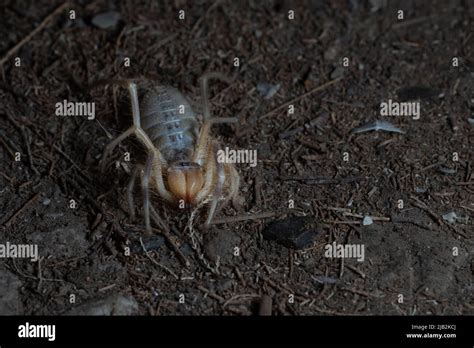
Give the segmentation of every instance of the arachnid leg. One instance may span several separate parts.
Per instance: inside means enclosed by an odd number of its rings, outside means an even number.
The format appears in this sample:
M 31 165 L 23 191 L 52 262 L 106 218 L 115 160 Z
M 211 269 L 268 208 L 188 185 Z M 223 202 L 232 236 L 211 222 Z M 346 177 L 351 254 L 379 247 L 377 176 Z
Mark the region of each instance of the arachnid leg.
M 106 159 L 119 143 L 129 136 L 135 134 L 140 141 L 150 152 L 154 151 L 154 146 L 152 142 L 146 134 L 141 127 L 140 120 L 140 114 L 138 96 L 137 91 L 137 87 L 135 83 L 129 81 L 127 84 L 129 90 L 131 101 L 133 120 L 133 125 L 118 137 L 106 146 L 104 153 L 101 160 L 101 171 L 103 171 L 105 166 Z
M 234 207 L 235 209 L 238 205 L 238 191 L 240 183 L 240 179 L 239 175 L 237 171 L 233 165 L 228 163 L 223 165 L 226 172 L 226 178 L 229 183 L 229 191 L 225 201 L 222 204 L 221 208 L 222 208 L 231 200 Z
M 205 175 L 205 179 L 203 187 L 196 197 L 196 201 L 198 204 L 203 201 L 208 197 L 212 190 L 215 179 L 216 166 L 216 162 L 214 159 L 213 148 L 214 147 L 210 146 L 208 147 L 207 160 L 204 171 Z
M 154 161 L 153 166 L 153 173 L 154 173 L 153 177 L 156 189 L 157 189 L 160 196 L 167 200 L 167 201 L 171 203 L 175 202 L 175 200 L 172 194 L 165 186 L 163 178 L 162 169 L 162 164 L 163 162 L 161 153 L 157 150 L 155 150 L 156 157 L 159 157 Z
M 211 118 L 210 113 L 209 105 L 208 88 L 208 80 L 211 79 L 219 79 L 231 85 L 232 81 L 232 80 L 226 76 L 222 74 L 214 72 L 209 72 L 204 74 L 201 78 L 201 86 L 203 102 L 203 113 L 205 122 Z
M 146 234 L 151 235 L 152 233 L 150 219 L 150 202 L 149 185 L 150 177 L 152 173 L 153 162 L 155 157 L 153 152 L 150 152 L 148 155 L 145 167 L 142 178 L 143 203 L 144 214 L 145 222 Z
M 195 152 L 193 156 L 193 162 L 203 165 L 206 155 L 210 128 L 212 124 L 223 123 L 237 123 L 239 119 L 235 117 L 217 118 L 218 117 L 212 118 L 210 114 L 208 91 L 208 79 L 219 79 L 224 81 L 230 84 L 232 80 L 224 75 L 219 73 L 212 72 L 204 74 L 201 78 L 201 86 L 203 102 L 203 110 L 204 122 L 202 126 L 199 134 L 197 147 Z
M 216 142 L 213 147 L 214 156 L 214 160 L 216 164 L 216 181 L 214 190 L 212 194 L 212 200 L 209 208 L 208 217 L 205 224 L 205 228 L 209 227 L 212 220 L 216 211 L 217 205 L 222 195 L 225 179 L 224 164 L 217 161 L 217 155 L 218 147 Z
M 168 200 L 172 200 L 172 195 L 166 189 L 163 182 L 161 167 L 163 160 L 161 153 L 157 150 L 148 136 L 141 127 L 139 102 L 138 98 L 137 87 L 135 83 L 130 80 L 128 81 L 120 81 L 121 84 L 126 83 L 130 94 L 133 119 L 133 125 L 107 146 L 101 161 L 101 167 L 103 172 L 105 161 L 108 156 L 118 144 L 130 135 L 135 134 L 141 143 L 145 146 L 148 151 L 148 157 L 142 178 L 143 195 L 144 203 L 144 211 L 146 228 L 146 232 L 150 235 L 151 229 L 149 207 L 150 206 L 149 189 L 149 182 L 153 172 L 153 167 L 155 167 L 157 189 L 162 196 Z M 132 218 L 135 216 L 133 206 L 133 186 L 135 182 L 137 173 L 136 172 L 132 175 L 127 194 L 127 198 Z
M 131 135 L 135 133 L 135 127 L 133 126 L 129 128 L 119 136 L 107 145 L 105 149 L 102 157 L 100 163 L 100 168 L 101 172 L 104 172 L 106 161 L 109 156 L 118 144 L 124 140 L 126 138 Z
M 129 209 L 130 217 L 132 221 L 135 220 L 135 212 L 133 194 L 133 190 L 135 185 L 136 179 L 142 168 L 136 167 L 133 172 L 127 187 L 127 200 Z

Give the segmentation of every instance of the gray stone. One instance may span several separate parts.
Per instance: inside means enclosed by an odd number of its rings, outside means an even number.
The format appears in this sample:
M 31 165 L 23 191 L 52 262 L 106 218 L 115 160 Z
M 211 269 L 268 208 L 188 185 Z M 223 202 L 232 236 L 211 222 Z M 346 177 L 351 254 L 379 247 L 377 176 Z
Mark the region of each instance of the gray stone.
M 103 299 L 97 300 L 84 303 L 66 313 L 66 315 L 78 315 L 101 316 L 123 316 L 136 314 L 138 310 L 138 304 L 136 300 L 132 297 L 127 297 L 120 295 L 113 295 Z

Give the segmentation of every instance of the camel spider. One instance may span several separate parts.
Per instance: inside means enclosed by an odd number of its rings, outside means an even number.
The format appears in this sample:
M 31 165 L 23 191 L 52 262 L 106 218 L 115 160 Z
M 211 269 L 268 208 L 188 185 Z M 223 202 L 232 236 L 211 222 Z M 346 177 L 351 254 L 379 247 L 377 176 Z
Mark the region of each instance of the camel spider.
M 145 166 L 138 166 L 133 172 L 127 188 L 127 199 L 131 217 L 135 218 L 133 195 L 133 190 L 137 176 L 140 175 L 143 194 L 143 204 L 146 233 L 151 234 L 150 212 L 155 222 L 160 223 L 160 220 L 150 201 L 150 189 L 154 190 L 165 200 L 175 205 L 196 206 L 210 201 L 208 216 L 205 223 L 205 227 L 209 226 L 215 214 L 218 202 L 224 197 L 224 205 L 231 199 L 235 202 L 237 197 L 240 178 L 232 163 L 218 163 L 216 156 L 219 146 L 218 142 L 211 139 L 210 130 L 212 124 L 237 122 L 236 117 L 220 118 L 211 118 L 209 109 L 208 79 L 219 79 L 229 83 L 229 79 L 218 73 L 207 73 L 201 77 L 201 84 L 203 103 L 203 121 L 200 128 L 196 115 L 185 97 L 173 87 L 154 84 L 141 100 L 140 106 L 135 80 L 110 80 L 106 83 L 117 83 L 127 87 L 130 95 L 133 120 L 133 125 L 106 146 L 101 162 L 102 170 L 107 158 L 119 143 L 132 134 L 136 135 L 141 144 L 146 148 L 148 154 Z

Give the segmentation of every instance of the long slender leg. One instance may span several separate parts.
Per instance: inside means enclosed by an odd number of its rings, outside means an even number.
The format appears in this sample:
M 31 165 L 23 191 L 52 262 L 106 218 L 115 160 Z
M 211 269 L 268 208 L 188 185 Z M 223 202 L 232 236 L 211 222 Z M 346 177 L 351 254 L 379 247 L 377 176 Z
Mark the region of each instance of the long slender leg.
M 225 200 L 221 205 L 221 209 L 231 200 L 234 207 L 238 206 L 238 191 L 240 183 L 240 178 L 238 173 L 234 166 L 231 164 L 224 164 L 225 169 L 227 173 L 226 174 L 227 181 L 229 182 L 229 191 Z
M 210 113 L 209 103 L 208 90 L 208 80 L 211 79 L 219 79 L 226 82 L 226 83 L 231 84 L 232 80 L 226 76 L 222 74 L 215 72 L 209 72 L 204 74 L 201 78 L 201 86 L 203 102 L 203 110 L 204 120 L 206 121 L 210 119 L 211 118 Z
M 223 163 L 218 163 L 216 156 L 218 147 L 216 142 L 214 145 L 214 156 L 215 156 L 214 160 L 216 163 L 216 170 L 217 168 L 216 174 L 217 178 L 215 188 L 212 196 L 212 200 L 210 206 L 207 219 L 205 225 L 206 228 L 209 227 L 212 220 L 216 211 L 217 205 L 221 197 L 225 180 L 225 174 L 224 167 Z
M 151 235 L 152 233 L 150 219 L 150 202 L 149 185 L 150 177 L 151 177 L 154 158 L 155 156 L 153 152 L 150 152 L 148 155 L 143 174 L 142 179 L 143 201 L 143 205 L 145 222 L 146 234 Z
M 135 212 L 133 195 L 133 191 L 138 173 L 142 170 L 138 167 L 136 168 L 135 168 L 133 172 L 127 187 L 127 201 L 128 203 L 130 216 L 132 221 L 135 220 Z
M 208 197 L 211 192 L 213 185 L 215 177 L 216 167 L 216 161 L 214 161 L 213 147 L 209 146 L 208 150 L 207 159 L 208 159 L 205 166 L 205 181 L 202 190 L 198 193 L 196 197 L 196 201 L 198 204 L 202 201 Z
M 206 148 L 208 144 L 208 139 L 211 125 L 219 123 L 237 123 L 238 121 L 237 117 L 216 118 L 212 118 L 210 114 L 209 100 L 208 91 L 208 83 L 209 79 L 219 79 L 224 81 L 229 84 L 233 81 L 231 79 L 222 74 L 214 72 L 208 72 L 201 77 L 201 86 L 203 102 L 203 109 L 204 121 L 199 134 L 197 147 L 195 152 L 193 156 L 193 162 L 197 163 L 201 165 L 204 163 L 207 150 Z
M 138 96 L 137 91 L 137 87 L 135 83 L 129 81 L 127 85 L 129 90 L 131 101 L 133 121 L 133 125 L 118 137 L 106 146 L 104 153 L 101 160 L 101 170 L 103 171 L 105 164 L 107 158 L 119 143 L 129 136 L 135 134 L 142 143 L 149 151 L 154 150 L 154 146 L 152 142 L 143 130 L 142 130 L 140 122 L 140 114 Z
M 162 165 L 163 161 L 161 159 L 162 157 L 158 150 L 156 150 L 157 155 L 158 159 L 154 161 L 155 173 L 154 178 L 156 187 L 160 195 L 169 202 L 173 203 L 175 201 L 174 197 L 166 188 L 164 184 L 162 172 Z
M 101 172 L 104 172 L 106 160 L 108 157 L 119 143 L 129 136 L 135 133 L 135 127 L 133 126 L 129 128 L 119 136 L 107 145 L 104 151 L 100 164 L 100 168 Z

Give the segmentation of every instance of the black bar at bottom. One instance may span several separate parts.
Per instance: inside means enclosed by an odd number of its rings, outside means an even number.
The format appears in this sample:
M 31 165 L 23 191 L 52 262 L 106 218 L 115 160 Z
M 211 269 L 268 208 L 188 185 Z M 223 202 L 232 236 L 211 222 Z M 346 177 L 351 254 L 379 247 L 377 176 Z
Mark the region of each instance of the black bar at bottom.
M 455 317 L 451 316 L 437 317 L 430 316 L 416 317 L 402 317 L 398 316 L 384 317 L 373 316 L 343 317 L 188 317 L 33 317 L 13 316 L 0 318 L 0 346 L 8 348 L 9 344 L 106 344 L 218 344 L 223 345 L 232 343 L 237 344 L 307 344 L 316 345 L 325 343 L 336 344 L 396 344 L 409 343 L 417 345 L 435 345 L 440 344 L 473 346 L 474 340 L 474 316 Z M 29 335 L 42 330 L 46 332 L 45 327 L 32 329 L 32 325 L 55 325 L 54 341 L 47 338 L 18 337 L 20 335 Z

